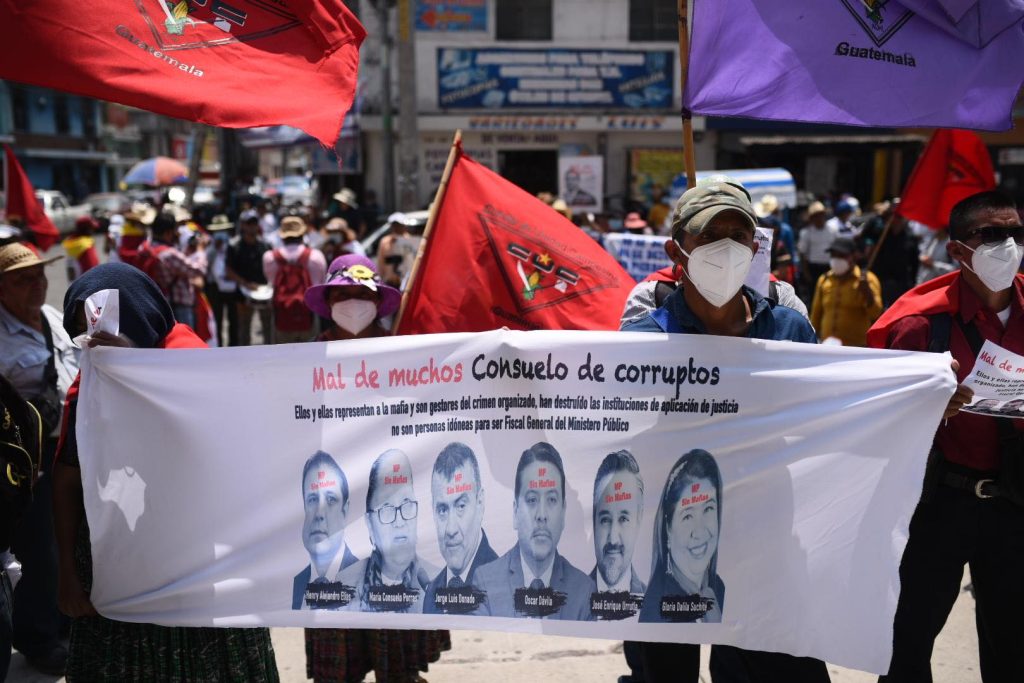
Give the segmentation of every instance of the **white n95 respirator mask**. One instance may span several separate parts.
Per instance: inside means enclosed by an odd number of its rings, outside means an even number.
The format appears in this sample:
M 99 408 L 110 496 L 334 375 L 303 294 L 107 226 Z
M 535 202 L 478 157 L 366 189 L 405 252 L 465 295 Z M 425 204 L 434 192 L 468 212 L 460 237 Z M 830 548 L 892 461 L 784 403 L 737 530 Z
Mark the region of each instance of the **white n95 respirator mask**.
M 751 266 L 753 254 L 751 248 L 730 239 L 723 239 L 701 246 L 688 253 L 680 245 L 680 249 L 690 258 L 684 271 L 699 293 L 715 307 L 722 307 L 732 299 L 742 286 Z
M 996 244 L 985 244 L 974 250 L 961 242 L 964 247 L 973 252 L 972 265 L 962 264 L 965 268 L 974 272 L 988 289 L 993 292 L 1003 291 L 1011 286 L 1020 266 L 1022 257 L 1022 247 L 1015 242 L 1013 238 L 1007 237 L 1004 241 Z

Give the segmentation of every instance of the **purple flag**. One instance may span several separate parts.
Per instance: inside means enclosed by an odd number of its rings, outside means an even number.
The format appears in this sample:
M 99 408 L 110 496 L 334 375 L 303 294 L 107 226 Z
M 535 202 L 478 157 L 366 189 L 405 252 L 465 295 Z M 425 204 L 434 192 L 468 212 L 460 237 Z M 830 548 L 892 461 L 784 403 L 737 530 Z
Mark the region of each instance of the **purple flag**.
M 1024 79 L 1024 26 L 1018 20 L 979 49 L 891 0 L 695 0 L 685 104 L 694 114 L 886 127 L 935 127 L 1006 130 L 1012 127 L 1011 108 Z
M 1024 3 L 1019 0 L 988 0 L 983 4 L 978 0 L 903 0 L 904 5 L 922 18 L 976 47 L 985 47 L 995 37 L 1011 26 L 1019 26 L 1024 19 Z

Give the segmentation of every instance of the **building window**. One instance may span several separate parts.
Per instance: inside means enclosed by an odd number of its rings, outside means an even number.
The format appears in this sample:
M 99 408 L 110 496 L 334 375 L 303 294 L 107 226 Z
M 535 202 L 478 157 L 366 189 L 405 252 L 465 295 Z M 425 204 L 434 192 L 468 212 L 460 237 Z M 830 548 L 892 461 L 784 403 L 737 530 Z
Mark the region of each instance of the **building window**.
M 496 40 L 552 40 L 552 0 L 496 0 Z
M 9 89 L 11 101 L 13 122 L 13 129 L 16 131 L 29 131 L 28 94 L 24 87 L 10 85 Z
M 66 96 L 60 95 L 55 95 L 54 100 L 54 106 L 56 126 L 56 130 L 58 134 L 68 134 L 70 131 L 70 122 L 68 101 Z
M 630 0 L 629 7 L 629 41 L 678 41 L 678 10 L 676 0 Z

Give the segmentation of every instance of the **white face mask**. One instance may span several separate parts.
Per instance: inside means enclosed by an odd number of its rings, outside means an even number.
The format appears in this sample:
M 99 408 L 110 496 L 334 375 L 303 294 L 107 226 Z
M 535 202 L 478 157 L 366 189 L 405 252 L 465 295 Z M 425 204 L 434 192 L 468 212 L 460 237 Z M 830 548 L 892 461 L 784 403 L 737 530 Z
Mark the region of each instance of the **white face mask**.
M 830 260 L 830 268 L 835 274 L 841 276 L 846 274 L 850 269 L 850 263 L 847 259 L 832 257 Z
M 377 305 L 372 301 L 360 299 L 350 299 L 334 303 L 331 308 L 331 318 L 341 328 L 354 335 L 359 334 L 377 318 Z
M 1010 287 L 1021 263 L 1022 255 L 1022 247 L 1009 237 L 999 244 L 985 244 L 976 249 L 972 249 L 961 242 L 963 246 L 974 254 L 972 261 L 973 267 L 963 263 L 964 267 L 974 272 L 988 289 L 993 292 L 1000 292 Z
M 731 239 L 723 239 L 699 247 L 688 253 L 680 246 L 681 251 L 689 257 L 688 265 L 684 271 L 699 293 L 715 307 L 722 307 L 731 300 L 743 285 L 752 262 L 753 254 L 750 247 L 741 244 Z

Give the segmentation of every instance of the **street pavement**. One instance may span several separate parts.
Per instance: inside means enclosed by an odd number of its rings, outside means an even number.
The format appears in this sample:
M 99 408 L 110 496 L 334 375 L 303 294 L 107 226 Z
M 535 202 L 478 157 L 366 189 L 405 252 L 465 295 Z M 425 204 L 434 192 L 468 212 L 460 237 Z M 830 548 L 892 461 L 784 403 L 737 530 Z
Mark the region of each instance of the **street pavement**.
M 424 676 L 432 683 L 472 683 L 478 681 L 506 681 L 510 683 L 542 683 L 548 681 L 563 683 L 616 681 L 617 677 L 628 672 L 623 658 L 621 642 L 566 637 L 500 633 L 485 631 L 452 631 L 453 646 Z M 963 590 L 938 641 L 933 656 L 934 683 L 973 683 L 981 681 L 978 663 L 974 600 L 968 592 Z M 282 683 L 306 682 L 303 630 L 294 628 L 276 628 L 271 631 Z M 30 668 L 20 654 L 15 653 L 7 680 L 15 683 L 52 683 L 61 679 L 40 675 Z M 50 283 L 48 302 L 60 309 L 67 281 L 62 261 L 47 266 Z M 866 683 L 877 680 L 875 675 L 831 665 L 829 669 L 833 683 Z M 706 683 L 711 681 L 707 666 L 708 648 L 702 650 L 701 680 Z M 971 580 L 965 573 L 964 586 Z M 49 254 L 59 253 L 57 246 Z
M 620 642 L 601 640 L 478 631 L 452 631 L 453 647 L 423 676 L 431 683 L 474 683 L 478 681 L 504 681 L 510 683 L 566 683 L 615 682 L 618 676 L 627 672 Z M 974 599 L 963 590 L 936 645 L 933 660 L 934 683 L 980 683 L 974 616 Z M 303 630 L 295 628 L 274 628 L 272 634 L 281 683 L 298 683 L 306 681 Z M 19 654 L 15 654 L 8 678 L 12 683 L 51 683 L 57 679 L 33 673 Z M 875 675 L 831 665 L 829 669 L 833 683 L 867 683 L 876 681 Z M 702 650 L 701 682 L 711 682 L 707 666 L 708 648 Z M 965 575 L 964 586 L 970 581 Z

